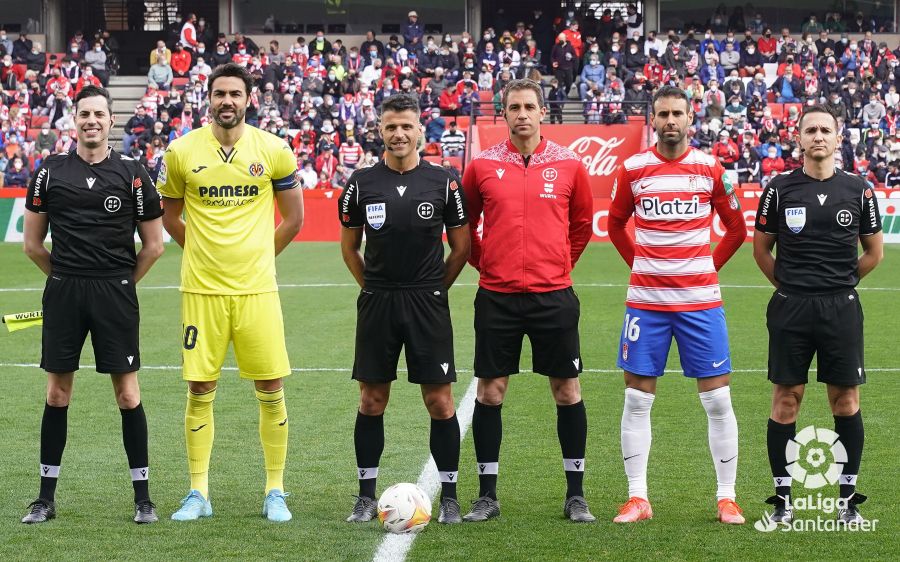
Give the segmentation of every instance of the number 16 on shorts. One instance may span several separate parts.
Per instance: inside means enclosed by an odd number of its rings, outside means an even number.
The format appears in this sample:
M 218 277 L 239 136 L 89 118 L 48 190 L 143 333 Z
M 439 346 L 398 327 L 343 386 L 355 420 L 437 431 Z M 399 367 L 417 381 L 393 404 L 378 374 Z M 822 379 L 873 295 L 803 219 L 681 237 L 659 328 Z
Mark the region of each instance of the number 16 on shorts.
M 627 362 L 629 354 L 629 347 L 639 340 L 640 334 L 640 327 L 638 323 L 641 318 L 626 312 L 621 342 L 621 352 L 620 357 L 623 362 Z

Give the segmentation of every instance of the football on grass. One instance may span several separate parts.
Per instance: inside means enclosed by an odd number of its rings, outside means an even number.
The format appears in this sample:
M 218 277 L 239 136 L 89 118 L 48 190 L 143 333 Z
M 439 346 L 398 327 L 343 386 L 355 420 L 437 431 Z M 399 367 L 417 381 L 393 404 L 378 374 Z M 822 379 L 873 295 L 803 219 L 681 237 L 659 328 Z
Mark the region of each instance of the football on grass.
M 393 533 L 402 534 L 418 532 L 426 526 L 431 518 L 431 502 L 426 493 L 413 483 L 398 483 L 386 489 L 381 496 L 378 502 L 378 517 L 385 530 Z

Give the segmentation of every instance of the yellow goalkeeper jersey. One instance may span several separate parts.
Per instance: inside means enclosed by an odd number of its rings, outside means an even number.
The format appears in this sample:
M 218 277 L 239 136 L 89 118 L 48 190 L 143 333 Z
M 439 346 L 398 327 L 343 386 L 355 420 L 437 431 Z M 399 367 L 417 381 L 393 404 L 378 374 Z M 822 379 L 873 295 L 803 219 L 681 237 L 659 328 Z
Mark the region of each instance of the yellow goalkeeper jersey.
M 289 146 L 276 136 L 248 125 L 230 153 L 226 153 L 213 135 L 211 126 L 207 125 L 173 141 L 164 156 L 157 182 L 157 190 L 164 197 L 184 200 L 186 229 L 181 275 L 181 292 L 222 295 L 243 295 L 277 291 L 274 245 L 274 191 L 296 188 L 296 160 Z

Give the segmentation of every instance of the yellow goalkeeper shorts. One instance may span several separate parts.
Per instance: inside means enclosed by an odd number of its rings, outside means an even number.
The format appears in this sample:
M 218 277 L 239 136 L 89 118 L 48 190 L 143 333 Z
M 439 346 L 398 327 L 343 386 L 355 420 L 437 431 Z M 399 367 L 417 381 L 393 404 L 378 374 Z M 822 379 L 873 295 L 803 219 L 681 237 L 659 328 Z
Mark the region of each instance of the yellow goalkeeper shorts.
M 257 294 L 224 296 L 189 293 L 182 293 L 182 330 L 183 378 L 189 381 L 213 381 L 218 379 L 225 359 L 229 342 L 233 342 L 234 352 L 241 378 L 256 380 L 268 380 L 288 376 L 291 371 L 284 336 L 283 319 L 278 291 Z

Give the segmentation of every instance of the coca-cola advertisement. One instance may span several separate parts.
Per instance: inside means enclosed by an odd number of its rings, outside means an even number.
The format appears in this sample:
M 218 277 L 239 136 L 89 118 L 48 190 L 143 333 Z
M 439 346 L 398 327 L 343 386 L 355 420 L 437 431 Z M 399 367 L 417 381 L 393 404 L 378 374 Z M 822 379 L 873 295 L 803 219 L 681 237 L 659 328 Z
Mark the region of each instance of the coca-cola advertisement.
M 609 198 L 617 169 L 626 158 L 640 151 L 646 136 L 646 129 L 642 123 L 631 123 L 618 125 L 543 125 L 541 131 L 543 136 L 574 151 L 581 159 L 591 178 L 592 191 L 595 198 Z M 480 148 L 485 149 L 508 139 L 508 129 L 504 123 L 500 125 L 478 125 L 478 130 Z

